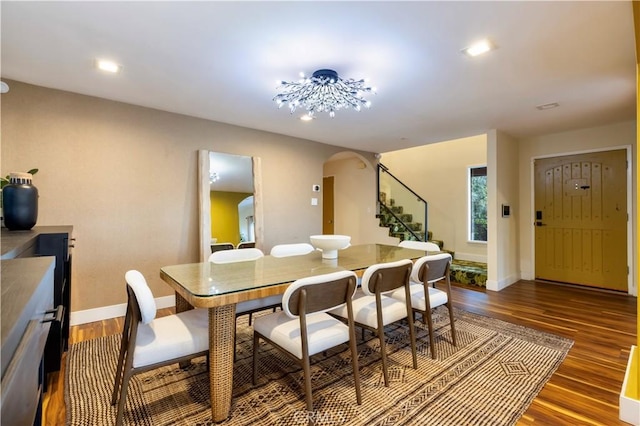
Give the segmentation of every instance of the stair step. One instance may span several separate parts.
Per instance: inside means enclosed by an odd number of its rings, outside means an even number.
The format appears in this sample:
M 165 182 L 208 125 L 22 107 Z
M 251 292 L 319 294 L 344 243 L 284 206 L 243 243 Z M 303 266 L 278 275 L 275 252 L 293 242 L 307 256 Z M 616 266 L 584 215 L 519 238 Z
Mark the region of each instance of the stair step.
M 450 269 L 450 281 L 463 284 L 474 285 L 482 287 L 486 287 L 487 275 L 487 266 L 485 263 L 462 260 L 453 260 Z

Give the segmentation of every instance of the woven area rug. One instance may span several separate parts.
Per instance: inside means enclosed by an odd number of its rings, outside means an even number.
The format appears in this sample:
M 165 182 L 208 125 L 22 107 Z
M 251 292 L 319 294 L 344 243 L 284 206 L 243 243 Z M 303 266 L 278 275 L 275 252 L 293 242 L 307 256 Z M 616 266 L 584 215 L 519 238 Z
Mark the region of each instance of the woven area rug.
M 363 398 L 363 404 L 357 406 L 348 346 L 344 345 L 312 358 L 314 419 L 320 425 L 512 425 L 517 421 L 565 357 L 573 343 L 568 339 L 456 309 L 457 348 L 452 345 L 446 307 L 435 310 L 437 360 L 431 358 L 426 327 L 417 322 L 418 354 L 418 370 L 413 370 L 406 324 L 387 327 L 391 387 L 384 387 L 378 339 L 368 333 L 358 346 Z M 252 331 L 245 316 L 238 319 L 237 357 L 234 373 L 234 395 L 230 418 L 221 425 L 306 425 L 309 417 L 305 408 L 302 370 L 287 357 L 263 343 L 260 350 L 259 381 L 256 386 L 251 385 L 252 363 Z M 209 402 L 208 376 L 204 357 L 193 361 L 189 368 L 183 370 L 176 365 L 137 375 L 131 380 L 125 413 L 125 423 L 139 425 L 211 425 Z M 120 335 L 103 337 L 74 344 L 70 347 L 67 358 L 65 397 L 68 425 L 107 425 L 115 423 L 115 409 L 110 403 Z

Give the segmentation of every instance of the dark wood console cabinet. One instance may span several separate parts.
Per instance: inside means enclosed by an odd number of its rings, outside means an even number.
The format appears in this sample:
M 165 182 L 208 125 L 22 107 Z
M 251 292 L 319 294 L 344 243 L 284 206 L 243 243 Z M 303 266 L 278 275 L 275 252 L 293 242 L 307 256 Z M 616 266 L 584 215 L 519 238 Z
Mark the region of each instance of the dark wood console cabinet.
M 44 371 L 44 352 L 51 326 L 59 317 L 60 310 L 53 309 L 53 288 L 55 259 L 51 257 L 39 257 L 35 258 L 19 258 L 0 261 L 1 275 L 1 356 L 2 372 L 0 390 L 0 425 L 42 425 L 42 396 L 46 382 Z
M 53 303 L 54 309 L 61 310 L 60 321 L 52 322 L 45 349 L 44 362 L 44 374 L 54 371 L 59 371 L 63 353 L 67 350 L 68 346 L 70 314 L 71 310 L 70 302 L 71 288 L 71 248 L 73 247 L 72 226 L 38 226 L 28 231 L 12 231 L 2 228 L 1 233 L 1 251 L 0 260 L 45 256 L 55 256 L 54 282 L 53 287 Z

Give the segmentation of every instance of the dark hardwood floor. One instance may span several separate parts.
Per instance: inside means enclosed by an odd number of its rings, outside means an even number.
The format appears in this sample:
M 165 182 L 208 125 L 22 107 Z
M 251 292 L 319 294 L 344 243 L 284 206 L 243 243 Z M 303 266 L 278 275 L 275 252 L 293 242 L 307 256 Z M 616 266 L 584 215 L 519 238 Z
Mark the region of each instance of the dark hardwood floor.
M 520 421 L 519 425 L 627 425 L 618 419 L 618 401 L 631 345 L 636 344 L 637 299 L 627 295 L 556 284 L 527 281 L 521 281 L 500 292 L 486 292 L 475 287 L 457 286 L 453 288 L 454 306 L 472 312 L 560 335 L 574 340 L 574 344 L 565 360 L 540 393 Z M 49 375 L 48 391 L 44 396 L 44 425 L 65 425 L 64 386 L 64 368 L 58 373 Z M 123 317 L 71 327 L 70 343 L 118 333 L 122 330 Z M 164 316 L 172 311 L 165 308 L 159 313 Z

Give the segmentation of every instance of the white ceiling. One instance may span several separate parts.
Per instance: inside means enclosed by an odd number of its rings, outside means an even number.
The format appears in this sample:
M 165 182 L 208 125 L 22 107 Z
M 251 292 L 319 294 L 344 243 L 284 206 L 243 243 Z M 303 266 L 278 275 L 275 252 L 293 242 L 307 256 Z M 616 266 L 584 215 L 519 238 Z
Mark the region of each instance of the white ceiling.
M 381 152 L 479 134 L 495 127 L 519 138 L 635 119 L 636 80 L 632 7 L 630 1 L 576 2 L 312 2 L 1 2 L 1 77 L 312 140 L 354 149 Z M 300 70 L 309 74 L 319 68 L 332 68 L 345 78 L 369 77 L 378 90 L 368 111 L 339 111 L 333 120 L 324 115 L 306 124 L 273 103 L 277 80 L 297 80 Z M 482 37 L 489 37 L 499 48 L 485 56 L 470 59 L 459 51 Z M 120 75 L 108 75 L 93 68 L 95 58 L 109 58 L 124 66 Z M 541 111 L 535 105 L 559 102 L 559 108 Z

